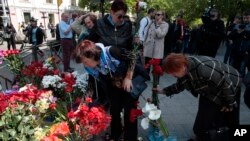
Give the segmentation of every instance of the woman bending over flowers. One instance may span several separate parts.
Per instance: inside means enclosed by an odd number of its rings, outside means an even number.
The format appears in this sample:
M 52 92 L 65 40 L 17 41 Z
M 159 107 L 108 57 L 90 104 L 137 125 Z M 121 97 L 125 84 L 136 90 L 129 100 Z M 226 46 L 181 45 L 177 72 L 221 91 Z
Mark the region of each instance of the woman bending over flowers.
M 104 48 L 104 45 L 100 43 L 95 43 L 89 40 L 85 40 L 79 44 L 76 48 L 74 54 L 75 62 L 84 64 L 85 70 L 99 81 L 103 81 L 102 85 L 105 94 L 109 97 L 110 103 L 110 114 L 112 115 L 111 128 L 111 138 L 114 140 L 118 140 L 122 133 L 122 129 L 120 113 L 124 107 L 124 139 L 128 141 L 136 141 L 137 137 L 137 121 L 131 122 L 129 118 L 130 110 L 136 108 L 136 104 L 135 104 L 138 99 L 134 99 L 129 93 L 132 88 L 132 79 L 134 71 L 136 61 L 136 55 L 132 52 L 127 51 L 124 49 L 120 49 L 116 47 L 109 46 Z

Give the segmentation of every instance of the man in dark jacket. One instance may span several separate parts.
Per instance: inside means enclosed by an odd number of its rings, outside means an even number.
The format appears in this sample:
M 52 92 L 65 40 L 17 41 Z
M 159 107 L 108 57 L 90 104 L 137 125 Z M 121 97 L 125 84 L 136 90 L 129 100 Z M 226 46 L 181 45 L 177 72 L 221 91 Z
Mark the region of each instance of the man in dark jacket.
M 125 21 L 124 20 L 125 13 L 123 13 L 128 11 L 119 10 L 117 11 L 112 12 L 104 17 L 104 18 L 97 20 L 97 22 L 90 33 L 89 37 L 87 38 L 95 42 L 99 42 L 104 44 L 104 46 L 109 46 L 111 45 L 120 48 L 124 48 L 129 50 L 133 49 L 132 43 L 133 39 L 132 32 L 132 25 Z M 117 7 L 116 9 L 120 8 L 121 9 L 123 7 Z
M 37 53 L 41 56 L 44 56 L 44 53 L 37 47 L 41 44 L 42 44 L 45 37 L 44 31 L 39 27 L 37 25 L 37 20 L 33 18 L 32 17 L 30 21 L 31 23 L 31 27 L 29 31 L 28 32 L 27 36 L 29 40 L 29 43 L 32 44 L 33 48 L 33 53 L 35 61 L 36 60 L 38 60 L 36 53 Z
M 218 49 L 222 40 L 224 39 L 225 35 L 225 27 L 223 22 L 219 17 L 219 12 L 215 9 L 210 9 L 210 10 L 204 13 L 202 17 L 203 24 L 200 28 L 200 40 L 199 51 L 199 55 L 203 55 L 213 57 L 215 57 Z

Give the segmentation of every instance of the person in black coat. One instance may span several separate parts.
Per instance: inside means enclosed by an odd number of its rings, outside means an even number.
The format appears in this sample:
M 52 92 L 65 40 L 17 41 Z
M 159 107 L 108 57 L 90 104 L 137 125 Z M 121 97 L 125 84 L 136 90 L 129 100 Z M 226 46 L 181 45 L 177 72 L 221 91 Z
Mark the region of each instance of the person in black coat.
M 44 32 L 41 28 L 37 26 L 37 20 L 33 18 L 32 17 L 30 21 L 31 23 L 31 28 L 29 30 L 27 35 L 29 43 L 32 44 L 33 48 L 34 46 L 33 51 L 36 53 L 33 53 L 35 61 L 36 59 L 37 61 L 36 51 L 40 56 L 44 56 L 44 53 L 38 48 L 34 48 L 43 43 L 43 41 L 46 37 Z
M 220 19 L 218 10 L 214 9 L 210 9 L 203 14 L 202 19 L 203 23 L 200 28 L 200 40 L 199 51 L 199 55 L 203 55 L 213 57 L 215 57 L 217 53 L 217 51 L 221 43 L 225 36 L 225 27 L 223 21 L 221 20 Z
M 7 42 L 8 46 L 7 44 L 8 49 L 9 51 L 12 45 L 12 49 L 16 49 L 16 45 L 15 40 L 16 30 L 12 24 L 11 23 L 7 23 L 7 25 L 5 29 L 5 34 L 6 34 L 5 38 Z

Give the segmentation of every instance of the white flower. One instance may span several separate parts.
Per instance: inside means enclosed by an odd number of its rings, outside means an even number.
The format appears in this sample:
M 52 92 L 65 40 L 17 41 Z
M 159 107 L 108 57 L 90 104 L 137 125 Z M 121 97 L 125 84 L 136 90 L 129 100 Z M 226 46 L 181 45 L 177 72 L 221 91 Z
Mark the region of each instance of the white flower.
M 157 109 L 157 108 L 154 104 L 150 103 L 147 102 L 145 106 L 145 107 L 142 108 L 142 112 L 145 113 L 149 112 L 149 111 Z
M 149 113 L 149 116 L 148 116 L 150 120 L 158 120 L 160 118 L 161 114 L 161 110 L 157 110 L 159 109 L 155 110 L 151 110 Z
M 49 104 L 48 99 L 43 98 L 38 100 L 37 100 L 35 104 L 35 105 L 41 113 L 45 113 L 46 111 L 49 107 L 50 103 Z
M 45 137 L 46 133 L 45 131 L 44 133 L 44 129 L 40 127 L 37 127 L 33 130 L 35 130 L 34 135 L 34 136 L 36 139 L 36 141 L 39 141 Z
M 61 79 L 62 81 L 61 77 L 60 77 L 57 75 L 52 75 L 54 76 L 49 75 L 48 76 L 44 76 L 42 80 L 42 85 L 43 83 L 44 88 L 54 87 L 55 88 L 60 88 L 64 86 L 65 85 L 61 83 Z
M 149 128 L 149 121 L 150 123 L 149 118 L 145 117 L 147 118 L 143 118 L 141 121 L 141 125 L 144 130 Z
M 86 92 L 86 87 L 87 89 L 89 76 L 87 73 L 81 74 L 74 73 L 73 75 L 77 75 L 74 77 L 76 77 L 76 81 L 74 85 L 72 86 L 75 87 L 79 88 L 82 92 Z

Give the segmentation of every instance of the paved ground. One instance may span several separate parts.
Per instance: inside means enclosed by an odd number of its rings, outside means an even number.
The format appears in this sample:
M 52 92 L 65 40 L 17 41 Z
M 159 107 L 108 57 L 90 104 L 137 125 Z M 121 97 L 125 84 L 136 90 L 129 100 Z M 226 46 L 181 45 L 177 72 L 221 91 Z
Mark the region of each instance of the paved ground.
M 177 139 L 179 141 L 185 141 L 191 137 L 193 136 L 192 127 L 194 122 L 198 107 L 198 99 L 192 96 L 189 92 L 185 91 L 181 93 L 170 98 L 168 97 L 163 96 L 159 96 L 160 102 L 160 107 L 162 111 L 162 116 L 164 120 L 171 135 L 174 135 Z M 245 105 L 241 99 L 240 110 L 240 123 L 243 124 L 250 124 L 250 111 Z M 164 75 L 160 80 L 160 87 L 167 86 L 175 82 L 175 78 L 171 77 L 167 75 Z M 147 130 L 143 130 L 140 125 L 140 120 L 138 125 L 139 129 L 139 135 L 144 138 L 142 140 L 147 141 L 147 135 L 148 131 Z M 143 96 L 144 97 L 146 98 L 151 96 L 152 83 L 148 82 L 149 87 L 144 91 Z M 11 73 L 6 69 L 1 66 L 0 67 L 0 74 L 5 76 L 9 78 L 11 78 Z M 216 57 L 220 59 L 222 59 L 224 55 L 225 49 L 224 47 L 221 47 Z M 71 62 L 72 66 L 73 67 L 77 70 L 83 72 L 83 66 L 79 65 L 77 65 L 73 62 Z M 142 98 L 140 98 L 140 106 L 143 107 L 146 101 Z M 6 49 L 6 43 L 3 43 L 5 44 L 0 46 L 0 49 Z M 31 59 L 25 59 L 28 63 Z M 244 92 L 244 85 L 243 87 L 242 86 Z

